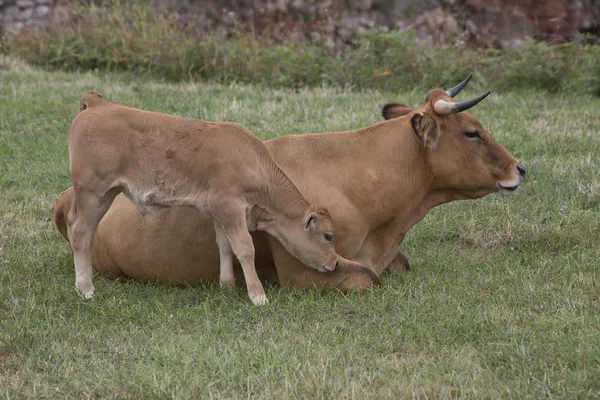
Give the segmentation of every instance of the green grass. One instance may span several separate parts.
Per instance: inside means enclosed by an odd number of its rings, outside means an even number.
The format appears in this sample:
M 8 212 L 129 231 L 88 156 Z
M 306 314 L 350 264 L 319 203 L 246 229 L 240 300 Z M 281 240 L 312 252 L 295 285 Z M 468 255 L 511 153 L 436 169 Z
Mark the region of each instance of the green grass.
M 258 86 L 151 82 L 120 74 L 43 72 L 10 58 L 0 57 L 0 398 L 467 398 L 600 398 L 600 134 L 600 99 L 578 95 L 550 95 L 540 90 L 494 94 L 474 109 L 475 116 L 516 156 L 525 161 L 529 175 L 521 191 L 511 197 L 488 196 L 482 200 L 452 203 L 435 209 L 411 231 L 402 247 L 414 268 L 407 274 L 385 274 L 382 286 L 364 294 L 321 293 L 313 290 L 266 289 L 272 304 L 262 308 L 253 307 L 241 289 L 234 297 L 215 286 L 177 288 L 95 277 L 98 299 L 86 303 L 75 293 L 72 257 L 52 222 L 51 207 L 56 196 L 70 185 L 66 136 L 80 96 L 91 89 L 126 105 L 194 118 L 237 121 L 265 140 L 286 133 L 333 131 L 366 126 L 380 120 L 379 109 L 387 101 L 402 101 L 414 105 L 424 102 L 425 91 L 395 94 L 335 89 L 274 90 Z M 461 99 L 477 93 L 467 89 Z

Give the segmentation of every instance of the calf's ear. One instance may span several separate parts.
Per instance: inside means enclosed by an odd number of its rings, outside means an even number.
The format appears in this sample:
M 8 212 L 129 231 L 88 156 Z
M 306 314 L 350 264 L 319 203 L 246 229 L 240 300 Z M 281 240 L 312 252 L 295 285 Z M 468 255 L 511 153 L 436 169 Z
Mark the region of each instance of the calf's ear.
M 311 212 L 305 216 L 304 223 L 304 230 L 307 231 L 311 231 L 315 229 L 318 217 L 316 212 Z
M 432 147 L 438 139 L 440 133 L 439 128 L 434 118 L 429 115 L 425 114 L 415 114 L 411 119 L 411 125 L 416 135 L 418 136 L 425 147 Z
M 403 116 L 411 112 L 413 110 L 406 105 L 398 103 L 389 103 L 384 105 L 382 109 L 382 115 L 385 120 L 396 118 Z

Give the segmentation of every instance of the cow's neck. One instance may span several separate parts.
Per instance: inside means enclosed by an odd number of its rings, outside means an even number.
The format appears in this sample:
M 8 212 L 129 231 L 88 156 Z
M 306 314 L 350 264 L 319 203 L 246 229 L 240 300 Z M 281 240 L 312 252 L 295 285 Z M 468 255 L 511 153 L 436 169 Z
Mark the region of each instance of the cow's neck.
M 378 136 L 373 141 L 377 146 L 377 150 L 380 156 L 375 168 L 382 177 L 374 205 L 382 204 L 382 215 L 381 222 L 385 223 L 386 218 L 390 218 L 391 230 L 399 237 L 403 237 L 413 226 L 424 218 L 431 208 L 465 197 L 451 189 L 436 187 L 435 177 L 428 167 L 426 155 L 426 150 L 413 131 L 408 116 L 379 124 L 380 129 L 365 128 L 370 129 Z
M 433 182 L 433 178 L 427 166 L 424 149 L 413 130 L 407 117 L 381 123 L 374 126 L 355 131 L 355 137 L 359 140 L 352 148 L 357 150 L 353 160 L 362 160 L 351 174 L 364 180 L 361 184 L 362 190 L 358 190 L 355 194 L 363 203 L 361 209 L 368 212 L 371 222 L 376 224 L 397 223 L 411 226 L 423 218 L 431 202 L 437 201 L 429 196 Z

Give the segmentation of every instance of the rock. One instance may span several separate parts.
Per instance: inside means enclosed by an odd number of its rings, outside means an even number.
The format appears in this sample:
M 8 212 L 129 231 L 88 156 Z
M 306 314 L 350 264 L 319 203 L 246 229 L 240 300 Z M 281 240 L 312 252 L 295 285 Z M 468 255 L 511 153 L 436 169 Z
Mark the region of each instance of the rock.
M 35 6 L 35 1 L 33 0 L 17 0 L 16 2 L 16 6 L 23 9 L 24 8 L 29 8 Z
M 19 12 L 18 8 L 13 6 L 14 7 L 9 7 L 5 10 L 4 15 L 4 23 L 5 25 L 9 25 L 12 21 L 16 20 L 16 18 Z
M 354 2 L 357 9 L 361 11 L 366 11 L 372 8 L 372 0 L 355 0 Z
M 9 37 L 16 34 L 22 29 L 23 29 L 25 25 L 21 22 L 15 22 L 10 24 L 6 24 L 4 27 L 5 32 Z
M 50 12 L 50 7 L 41 5 L 43 6 L 39 6 L 35 9 L 35 13 L 36 17 L 42 17 L 48 15 Z
M 328 49 L 333 50 L 335 47 L 335 42 L 333 38 L 331 37 L 327 37 L 327 39 L 325 41 L 325 45 Z
M 220 22 L 223 24 L 231 26 L 238 20 L 236 13 L 233 11 L 227 10 L 223 10 L 223 14 Z
M 431 11 L 427 11 L 420 16 L 415 21 L 415 26 L 418 33 L 431 43 L 442 43 L 456 36 L 459 32 L 457 22 L 453 15 L 439 8 L 437 8 Z
M 468 33 L 475 36 L 476 35 L 478 30 L 477 25 L 470 19 L 465 22 L 466 31 L 467 29 Z
M 220 43 L 224 41 L 228 38 L 229 33 L 229 29 L 226 25 L 220 24 L 214 32 L 214 37 L 217 42 Z
M 17 14 L 17 18 L 22 21 L 25 21 L 31 19 L 34 13 L 35 8 L 27 8 L 22 10 Z

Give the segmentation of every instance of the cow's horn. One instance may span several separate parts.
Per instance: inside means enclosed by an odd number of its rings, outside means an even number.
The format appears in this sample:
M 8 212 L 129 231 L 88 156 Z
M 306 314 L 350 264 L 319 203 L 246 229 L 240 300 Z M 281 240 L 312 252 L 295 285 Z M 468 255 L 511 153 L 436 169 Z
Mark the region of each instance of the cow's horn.
M 469 82 L 473 75 L 471 72 L 466 79 L 465 79 L 456 86 L 446 91 L 446 92 L 450 97 L 454 97 L 463 89 L 465 85 Z
M 434 108 L 435 112 L 439 115 L 444 115 L 457 113 L 468 109 L 474 106 L 488 96 L 492 92 L 488 91 L 476 98 L 464 101 L 458 102 L 450 102 L 443 100 L 439 100 L 434 103 Z

